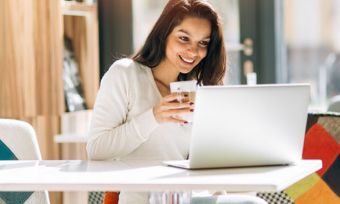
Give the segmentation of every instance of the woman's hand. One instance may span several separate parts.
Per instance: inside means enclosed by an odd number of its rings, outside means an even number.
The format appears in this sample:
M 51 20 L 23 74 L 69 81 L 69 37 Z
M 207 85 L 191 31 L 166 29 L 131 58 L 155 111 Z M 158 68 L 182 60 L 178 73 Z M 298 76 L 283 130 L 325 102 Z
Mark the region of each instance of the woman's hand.
M 188 123 L 187 121 L 182 119 L 179 115 L 183 113 L 185 113 L 192 112 L 194 108 L 194 104 L 191 102 L 179 102 L 178 97 L 179 99 L 179 94 L 177 93 L 173 93 L 169 95 L 168 95 L 163 98 L 162 98 L 161 102 L 156 105 L 153 107 L 153 111 L 156 121 L 159 123 L 171 122 L 174 123 L 184 124 Z M 182 94 L 181 96 L 180 94 L 181 101 L 189 101 L 185 99 L 188 98 L 188 94 Z

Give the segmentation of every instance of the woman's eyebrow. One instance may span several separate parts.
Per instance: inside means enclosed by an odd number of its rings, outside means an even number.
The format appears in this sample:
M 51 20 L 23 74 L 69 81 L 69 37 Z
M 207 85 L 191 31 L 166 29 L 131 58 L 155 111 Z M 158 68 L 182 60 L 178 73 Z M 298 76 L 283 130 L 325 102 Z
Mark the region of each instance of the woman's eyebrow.
M 190 36 L 191 36 L 190 33 L 182 29 L 181 29 L 177 31 L 180 32 L 181 32 L 186 34 Z
M 179 29 L 178 32 L 181 32 L 189 36 L 191 36 L 191 35 L 188 31 L 181 29 Z M 208 36 L 202 39 L 203 40 L 210 40 L 210 36 Z

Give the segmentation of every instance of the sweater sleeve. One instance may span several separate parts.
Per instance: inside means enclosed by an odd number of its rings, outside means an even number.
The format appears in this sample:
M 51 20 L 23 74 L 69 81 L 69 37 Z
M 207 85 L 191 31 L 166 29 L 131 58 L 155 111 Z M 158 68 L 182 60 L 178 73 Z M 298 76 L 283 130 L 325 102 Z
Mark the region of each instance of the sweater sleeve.
M 91 122 L 89 139 L 87 145 L 87 151 L 89 159 L 96 160 L 102 160 L 106 159 L 119 158 L 132 152 L 148 139 L 151 133 L 158 125 L 158 124 L 154 117 L 152 108 L 149 109 L 128 121 L 127 120 L 129 101 L 129 89 L 130 83 L 138 83 L 127 79 L 129 77 L 123 73 L 124 67 L 119 67 L 119 64 L 114 64 L 107 72 L 102 79 L 99 91 L 97 95 Z

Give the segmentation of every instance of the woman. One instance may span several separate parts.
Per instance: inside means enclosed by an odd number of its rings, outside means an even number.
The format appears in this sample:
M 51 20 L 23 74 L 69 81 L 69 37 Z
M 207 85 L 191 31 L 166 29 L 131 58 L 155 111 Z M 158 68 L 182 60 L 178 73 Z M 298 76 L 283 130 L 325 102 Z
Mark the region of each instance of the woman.
M 220 18 L 210 4 L 203 0 L 169 0 L 141 50 L 130 59 L 122 59 L 115 62 L 103 77 L 95 104 L 87 149 L 89 158 L 94 160 L 115 159 L 128 162 L 147 161 L 157 161 L 181 159 L 187 158 L 190 139 L 190 127 L 185 120 L 177 116 L 180 113 L 192 112 L 194 108 L 194 103 L 180 103 L 176 101 L 176 94 L 170 94 L 169 84 L 174 81 L 196 79 L 199 85 L 222 85 L 226 67 L 226 55 Z M 148 195 L 141 193 L 120 193 L 119 203 L 148 203 Z

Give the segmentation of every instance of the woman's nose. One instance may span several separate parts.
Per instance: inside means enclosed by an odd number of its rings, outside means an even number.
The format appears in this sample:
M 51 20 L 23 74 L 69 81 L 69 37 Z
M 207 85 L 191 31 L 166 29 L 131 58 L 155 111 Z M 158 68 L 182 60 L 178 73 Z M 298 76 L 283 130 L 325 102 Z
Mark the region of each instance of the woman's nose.
M 200 48 L 196 45 L 189 45 L 188 49 L 186 50 L 190 51 L 188 52 L 195 56 L 198 55 L 199 49 Z

